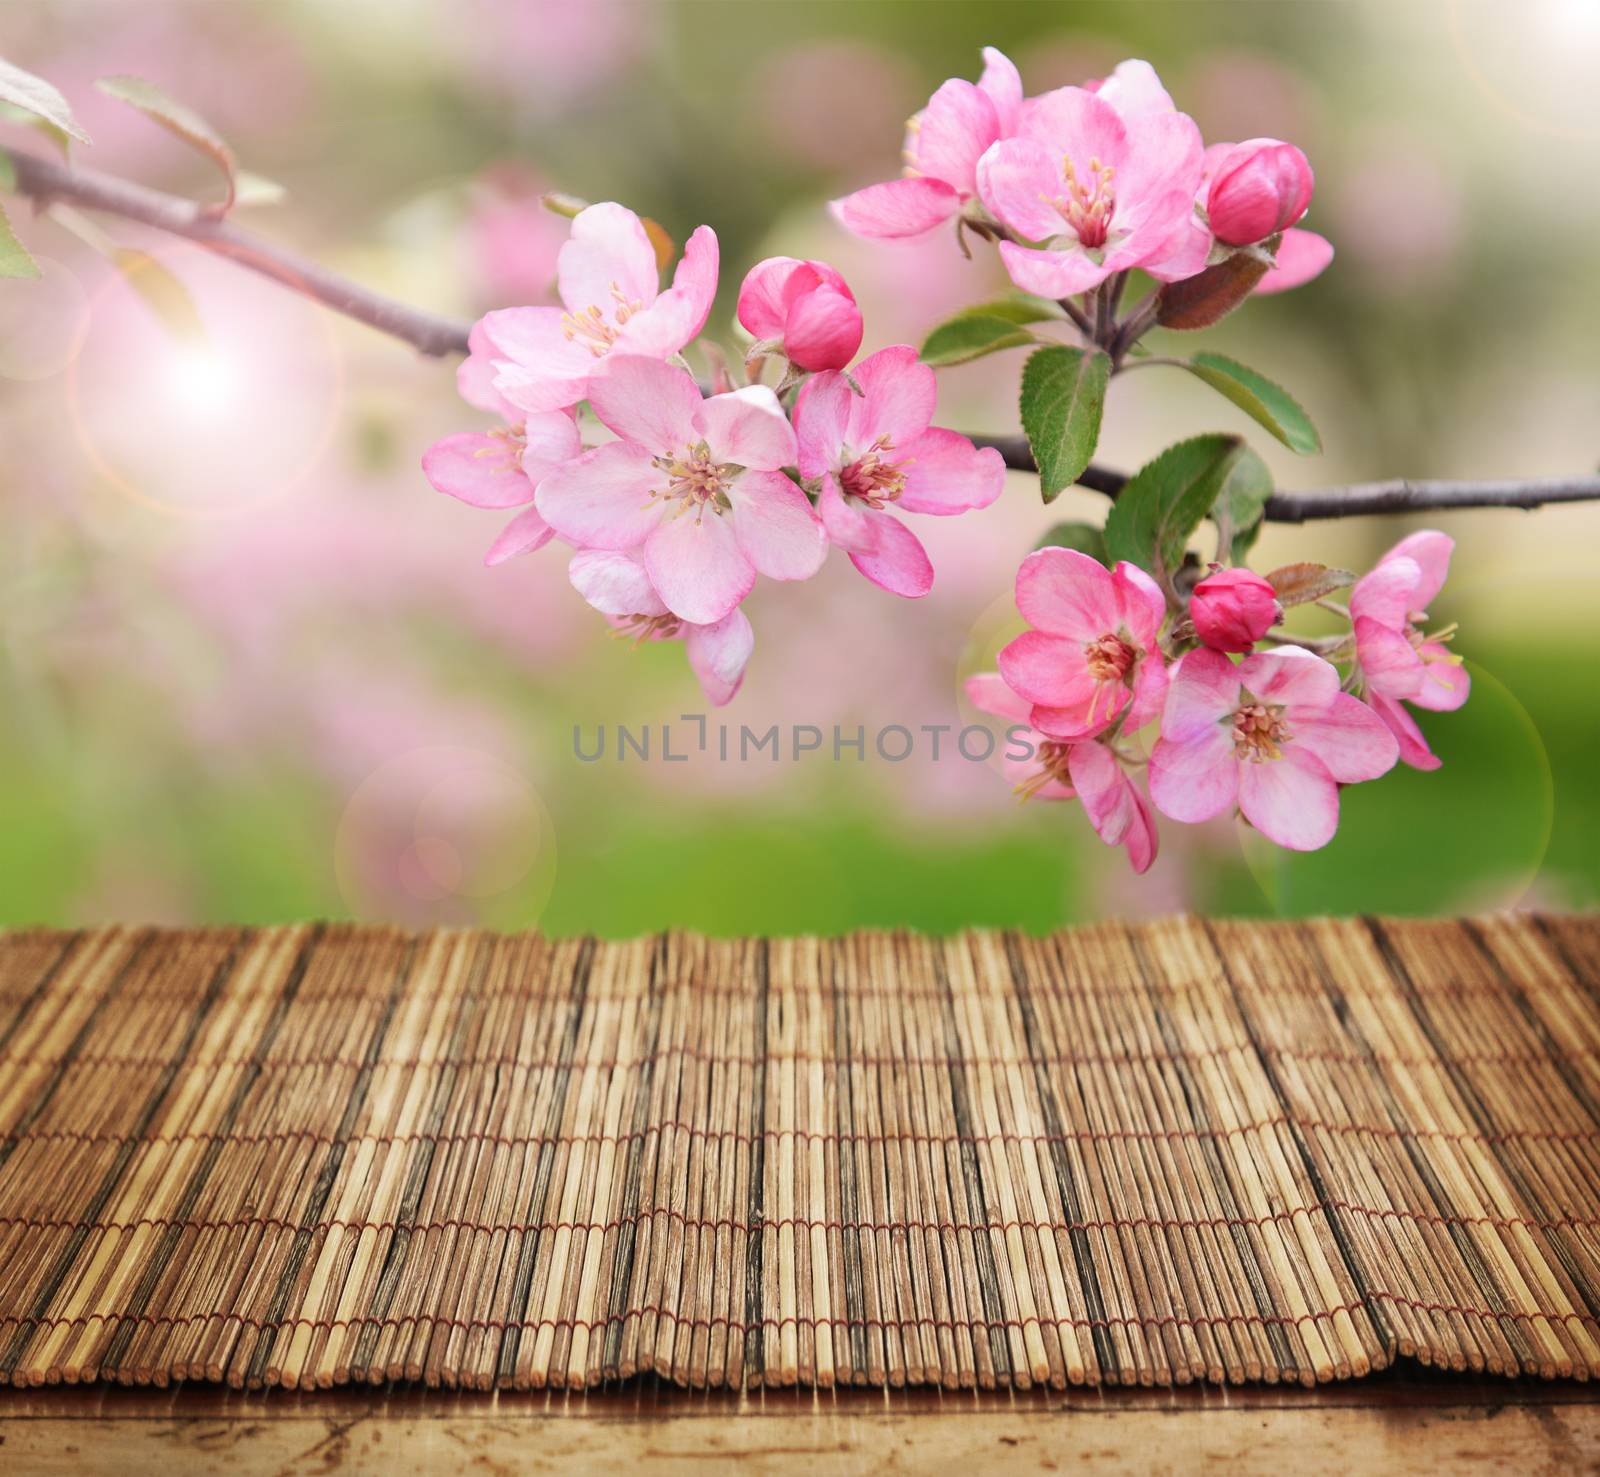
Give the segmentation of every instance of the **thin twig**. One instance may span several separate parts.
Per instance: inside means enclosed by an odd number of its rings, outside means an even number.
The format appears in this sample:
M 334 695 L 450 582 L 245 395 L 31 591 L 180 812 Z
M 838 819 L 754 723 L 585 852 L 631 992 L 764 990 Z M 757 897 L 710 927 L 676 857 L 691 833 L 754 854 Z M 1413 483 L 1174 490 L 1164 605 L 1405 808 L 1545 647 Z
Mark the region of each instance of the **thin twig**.
M 52 160 L 17 150 L 5 150 L 16 172 L 16 191 L 43 205 L 59 200 L 129 219 L 191 241 L 312 298 L 338 312 L 409 343 L 427 356 L 466 354 L 469 324 L 403 305 L 323 267 L 207 214 L 203 208 L 191 202 L 92 170 L 67 167 Z
M 26 151 L 3 149 L 14 169 L 16 192 L 42 205 L 58 200 L 131 220 L 191 241 L 435 357 L 467 353 L 468 323 L 410 307 L 214 217 L 191 201 L 92 170 L 73 168 Z M 1293 523 L 1361 515 L 1492 507 L 1531 509 L 1553 504 L 1600 499 L 1600 475 L 1463 482 L 1398 480 L 1275 494 L 1266 502 L 1265 517 L 1271 521 Z M 1010 469 L 1037 471 L 1031 451 L 1022 436 L 974 436 L 977 445 L 997 448 Z M 1078 477 L 1078 484 L 1114 499 L 1128 480 L 1124 473 L 1092 464 Z M 1066 307 L 1075 320 L 1082 316 L 1074 303 Z M 1142 309 L 1136 309 L 1124 326 L 1139 319 Z

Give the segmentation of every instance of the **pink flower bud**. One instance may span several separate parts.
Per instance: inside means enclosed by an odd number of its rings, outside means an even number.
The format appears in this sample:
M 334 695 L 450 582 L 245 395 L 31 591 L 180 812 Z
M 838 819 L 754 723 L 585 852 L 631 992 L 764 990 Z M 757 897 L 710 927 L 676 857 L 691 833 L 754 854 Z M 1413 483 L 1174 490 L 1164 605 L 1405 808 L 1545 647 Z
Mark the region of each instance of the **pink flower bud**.
M 860 346 L 863 332 L 862 318 L 851 291 L 837 271 L 821 262 L 774 256 L 757 264 L 746 276 L 740 290 L 737 312 L 739 320 L 758 340 L 781 341 L 786 355 L 799 368 L 811 371 L 837 370 L 846 367 Z
M 1314 177 L 1307 158 L 1298 147 L 1272 139 L 1253 139 L 1235 146 L 1221 158 L 1213 173 L 1207 205 L 1211 228 L 1218 240 L 1231 245 L 1247 245 L 1262 241 L 1294 224 L 1306 213 L 1314 187 Z
M 1235 568 L 1220 571 L 1199 582 L 1194 588 L 1189 611 L 1197 634 L 1206 646 L 1222 652 L 1249 652 L 1264 633 L 1283 616 L 1275 590 L 1268 581 L 1248 570 Z

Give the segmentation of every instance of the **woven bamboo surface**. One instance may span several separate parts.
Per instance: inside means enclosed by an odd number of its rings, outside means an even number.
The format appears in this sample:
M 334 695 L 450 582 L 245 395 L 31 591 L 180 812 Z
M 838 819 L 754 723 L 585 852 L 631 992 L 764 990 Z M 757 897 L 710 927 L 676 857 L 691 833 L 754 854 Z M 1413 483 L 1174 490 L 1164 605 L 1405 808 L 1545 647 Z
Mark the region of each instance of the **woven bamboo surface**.
M 400 1378 L 471 1387 L 587 1386 L 649 1370 L 687 1385 L 1311 1381 L 1357 1376 L 1406 1355 L 1437 1366 L 1550 1376 L 1600 1374 L 1600 918 L 1517 916 L 1453 922 L 1165 923 L 1076 929 L 1042 939 L 1006 934 L 713 941 L 681 934 L 624 943 L 342 927 L 0 933 L 0 1379 L 311 1385 Z

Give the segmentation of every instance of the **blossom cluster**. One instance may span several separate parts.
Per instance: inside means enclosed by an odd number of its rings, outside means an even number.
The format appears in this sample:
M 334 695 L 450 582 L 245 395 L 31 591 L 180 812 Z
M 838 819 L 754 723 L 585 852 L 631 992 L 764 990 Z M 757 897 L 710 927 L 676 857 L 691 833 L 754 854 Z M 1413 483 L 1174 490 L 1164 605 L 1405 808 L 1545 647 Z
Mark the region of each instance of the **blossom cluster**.
M 1307 282 L 1328 266 L 1334 250 L 1323 237 L 1294 227 L 1309 207 L 1315 179 L 1303 152 L 1291 144 L 1267 138 L 1206 146 L 1193 119 L 1178 110 L 1148 61 L 1126 60 L 1108 77 L 1026 98 L 1016 65 L 995 48 L 984 49 L 984 71 L 976 84 L 953 78 L 943 84 L 907 128 L 904 177 L 873 185 L 834 203 L 835 214 L 846 227 L 865 237 L 913 237 L 953 219 L 981 233 L 998 235 L 1000 256 L 1017 287 L 1053 300 L 1088 291 L 1120 272 L 1138 267 L 1161 283 L 1185 279 L 1247 247 L 1274 250 L 1274 260 L 1255 292 L 1281 291 Z
M 1124 561 L 1111 569 L 1077 550 L 1053 547 L 1029 554 L 1016 575 L 1016 602 L 1030 628 L 999 652 L 999 671 L 971 677 L 966 690 L 975 707 L 1024 729 L 1028 741 L 1006 767 L 1020 797 L 1079 801 L 1103 842 L 1124 847 L 1135 870 L 1145 872 L 1158 851 L 1154 810 L 1178 822 L 1202 822 L 1234 809 L 1267 838 L 1293 851 L 1321 848 L 1338 828 L 1340 786 L 1378 778 L 1400 760 L 1420 770 L 1439 765 L 1405 704 L 1441 711 L 1459 708 L 1469 695 L 1469 675 L 1447 646 L 1451 630 L 1426 632 L 1426 609 L 1444 583 L 1454 542 L 1444 533 L 1423 530 L 1402 540 L 1351 588 L 1341 633 L 1301 643 L 1282 629 L 1284 597 L 1293 600 L 1333 583 L 1336 573 L 1295 565 L 1265 577 L 1240 569 L 1219 569 L 1194 585 L 1184 616 L 1170 614 L 1168 598 L 1144 570 Z
M 992 504 L 1005 479 L 1001 454 L 934 423 L 937 367 L 1026 346 L 1019 410 L 1045 501 L 1089 473 L 1109 381 L 1140 357 L 1196 375 L 1297 454 L 1320 451 L 1320 437 L 1299 403 L 1265 376 L 1220 354 L 1150 358 L 1139 342 L 1148 331 L 1206 328 L 1253 296 L 1307 283 L 1331 262 L 1333 246 L 1301 225 L 1315 193 L 1311 165 L 1299 147 L 1271 137 L 1208 145 L 1145 61 L 1125 61 L 1106 77 L 1028 97 L 1015 65 L 991 47 L 979 81 L 947 80 L 907 127 L 904 174 L 833 202 L 840 223 L 865 238 L 917 237 L 946 225 L 995 247 L 1019 295 L 967 309 L 932 330 L 921 347 L 891 346 L 858 361 L 863 319 L 847 282 L 828 264 L 777 256 L 756 265 L 741 283 L 736 315 L 748 338 L 740 376 L 715 345 L 701 345 L 709 386 L 696 380 L 685 355 L 705 327 L 717 289 L 718 240 L 706 225 L 689 237 L 668 288 L 661 287 L 663 233 L 617 203 L 577 208 L 556 265 L 561 305 L 494 310 L 474 327 L 460 392 L 502 425 L 440 441 L 423 460 L 434 486 L 476 506 L 517 510 L 487 555 L 492 564 L 557 540 L 569 547 L 571 583 L 619 632 L 645 640 L 681 639 L 709 701 L 725 704 L 738 690 L 754 641 L 742 604 L 759 579 L 807 580 L 835 546 L 875 585 L 913 599 L 929 591 L 934 571 L 905 515 L 955 515 Z M 1156 815 L 1196 823 L 1233 810 L 1278 845 L 1303 851 L 1327 844 L 1338 826 L 1340 787 L 1378 777 L 1401 761 L 1423 770 L 1438 765 L 1408 706 L 1447 711 L 1467 699 L 1468 675 L 1424 613 L 1444 582 L 1453 543 L 1441 532 L 1411 534 L 1361 579 L 1309 562 L 1258 575 L 1243 565 L 1273 493 L 1269 468 L 1234 434 L 1179 441 L 1126 480 L 1104 525 L 1059 524 L 1017 570 L 1016 603 L 1029 626 L 966 691 L 977 708 L 1014 724 L 1006 763 L 1023 798 L 1081 801 L 1097 833 L 1147 870 L 1157 849 Z M 1339 631 L 1310 637 L 1285 626 L 1286 609 L 1314 603 L 1338 612 Z M 1187 544 L 1207 518 L 1216 526 L 1216 560 L 1207 570 Z M 1125 314 L 1121 296 L 1136 270 L 1154 284 Z
M 557 261 L 561 307 L 518 307 L 491 312 L 476 324 L 458 382 L 463 397 L 504 424 L 447 438 L 429 449 L 422 466 L 436 488 L 478 507 L 518 510 L 487 553 L 491 565 L 560 540 L 569 548 L 573 587 L 621 633 L 642 640 L 681 639 L 709 702 L 721 705 L 737 692 L 755 640 L 742 604 L 759 579 L 804 580 L 816 574 L 834 545 L 872 582 L 903 597 L 926 595 L 934 576 L 926 551 L 898 513 L 952 515 L 990 504 L 1001 492 L 1004 470 L 999 454 L 934 425 L 936 374 L 909 345 L 886 348 L 849 367 L 863 337 L 860 313 L 844 279 L 824 264 L 777 257 L 756 265 L 742 283 L 737 314 L 755 340 L 745 361 L 750 382 L 736 388 L 720 360 L 708 395 L 690 372 L 683 352 L 704 328 L 716 291 L 719 262 L 716 234 L 704 225 L 689 238 L 669 288 L 660 289 L 656 250 L 643 220 L 620 204 L 604 203 L 581 209 Z M 760 383 L 762 362 L 780 354 L 790 365 L 777 387 Z

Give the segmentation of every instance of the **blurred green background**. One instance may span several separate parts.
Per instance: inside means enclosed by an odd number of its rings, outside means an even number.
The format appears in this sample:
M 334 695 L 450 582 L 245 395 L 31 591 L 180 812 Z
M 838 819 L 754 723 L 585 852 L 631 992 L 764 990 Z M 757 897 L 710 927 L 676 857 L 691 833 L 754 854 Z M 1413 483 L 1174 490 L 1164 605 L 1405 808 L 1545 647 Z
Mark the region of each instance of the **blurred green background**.
M 432 492 L 416 465 L 431 440 L 482 421 L 455 397 L 452 368 L 324 313 L 221 262 L 108 222 L 184 282 L 206 327 L 204 345 L 178 344 L 72 232 L 45 218 L 17 222 L 46 279 L 0 285 L 0 924 L 359 917 L 626 934 L 661 926 L 771 932 L 1058 922 L 1183 908 L 1253 914 L 1592 906 L 1600 895 L 1597 507 L 1450 516 L 1457 561 L 1434 617 L 1458 622 L 1476 685 L 1463 712 L 1423 717 L 1444 768 L 1347 790 L 1338 839 L 1314 857 L 1276 854 L 1228 824 L 1166 829 L 1156 871 L 1136 880 L 1070 806 L 1016 806 L 994 768 L 919 753 L 912 761 L 578 762 L 572 730 L 672 722 L 705 708 L 678 647 L 618 644 L 568 587 L 557 548 L 489 571 L 480 562 L 498 522 Z M 719 0 L 10 1 L 0 12 L 0 53 L 57 83 L 97 141 L 83 161 L 175 191 L 214 191 L 206 162 L 90 86 L 105 73 L 140 73 L 201 108 L 254 169 L 290 191 L 248 224 L 406 300 L 460 316 L 547 297 L 564 224 L 537 207 L 541 189 L 622 200 L 682 238 L 707 221 L 722 239 L 722 292 L 707 333 L 726 340 L 741 274 L 772 252 L 832 260 L 863 301 L 870 347 L 917 339 L 941 315 L 1002 285 L 992 261 L 964 262 L 947 236 L 901 249 L 852 241 L 826 215 L 828 197 L 897 172 L 902 123 L 946 76 L 976 76 L 982 44 L 1005 48 L 1034 93 L 1146 56 L 1210 141 L 1271 134 L 1303 145 L 1318 174 L 1310 225 L 1335 241 L 1339 257 L 1316 284 L 1242 310 L 1206 339 L 1291 387 L 1321 425 L 1327 454 L 1305 461 L 1251 436 L 1285 487 L 1399 476 L 1514 476 L 1593 469 L 1600 451 L 1595 244 L 1600 238 L 1600 7 L 1587 0 L 1475 3 L 723 3 Z M 959 687 L 1017 627 L 1008 592 L 1017 560 L 1058 516 L 1104 516 L 1092 494 L 1071 492 L 1049 511 L 1018 476 L 997 506 L 924 532 L 939 576 L 928 600 L 905 603 L 861 581 L 837 555 L 816 582 L 762 588 L 749 604 L 758 644 L 744 692 L 711 723 L 903 726 L 968 722 Z M 1129 468 L 1186 433 L 1255 428 L 1201 386 L 1153 371 L 1116 382 L 1100 459 Z M 1309 557 L 1362 570 L 1414 523 L 1355 520 L 1266 534 L 1257 567 Z M 970 430 L 1015 430 L 1016 354 L 944 375 L 940 422 Z

